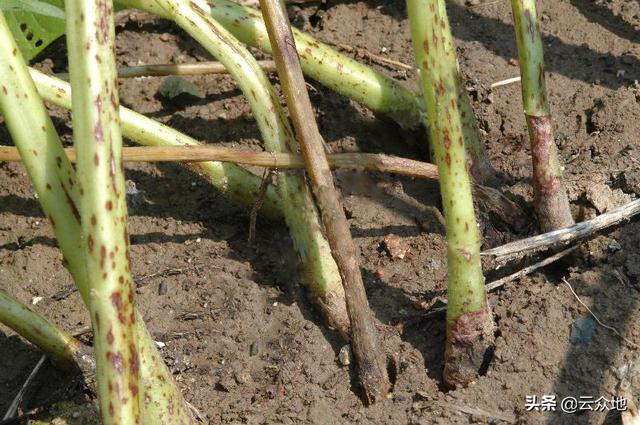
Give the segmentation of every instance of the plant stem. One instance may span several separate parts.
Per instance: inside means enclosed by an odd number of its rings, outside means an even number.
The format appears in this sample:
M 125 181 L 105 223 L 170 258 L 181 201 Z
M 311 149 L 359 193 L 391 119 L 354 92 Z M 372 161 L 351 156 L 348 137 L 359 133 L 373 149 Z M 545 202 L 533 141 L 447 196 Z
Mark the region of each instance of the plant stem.
M 95 364 L 91 351 L 85 346 L 70 335 L 55 326 L 38 314 L 32 311 L 4 291 L 0 290 L 0 322 L 9 327 L 47 354 L 55 365 L 66 370 L 71 370 L 77 365 L 83 372 L 94 373 Z
M 294 126 L 299 139 L 306 168 L 315 197 L 322 215 L 322 219 L 333 257 L 337 264 L 341 275 L 345 293 L 347 309 L 351 325 L 351 345 L 357 363 L 359 383 L 362 388 L 365 401 L 369 404 L 384 401 L 391 386 L 387 375 L 384 354 L 380 349 L 377 332 L 367 300 L 356 250 L 343 209 L 324 150 L 323 141 L 316 124 L 315 117 L 307 91 L 290 26 L 284 5 L 278 0 L 259 0 L 269 36 L 280 80 Z
M 221 74 L 227 74 L 228 71 L 224 65 L 218 62 L 197 62 L 199 63 L 175 64 L 151 64 L 118 68 L 117 71 L 118 78 L 128 78 L 158 76 L 181 75 L 198 75 Z M 258 62 L 261 68 L 266 72 L 275 72 L 275 63 L 270 60 L 263 60 Z M 55 76 L 64 80 L 68 80 L 68 74 L 64 73 L 60 73 Z
M 342 54 L 296 29 L 292 29 L 300 58 L 302 68 L 305 74 L 327 87 L 358 102 L 372 110 L 389 116 L 404 127 L 411 128 L 420 125 L 421 105 L 420 97 L 396 81 Z M 227 0 L 210 0 L 207 12 L 241 41 L 268 53 L 272 52 L 265 24 L 258 11 Z
M 458 87 L 458 105 L 460 113 L 463 137 L 468 161 L 470 163 L 469 170 L 474 181 L 479 184 L 494 187 L 499 186 L 500 180 L 490 161 L 485 147 L 479 136 L 476 124 L 476 118 L 471 105 L 469 97 L 462 81 L 460 73 L 456 70 L 457 76 L 459 82 Z
M 246 170 L 232 164 L 211 161 L 189 163 L 190 167 L 203 174 L 213 186 L 226 196 L 245 205 L 251 205 L 259 189 L 261 182 L 259 178 Z M 148 146 L 201 146 L 200 142 L 170 127 L 148 118 L 120 105 L 120 115 L 122 131 L 125 136 L 138 143 Z M 71 109 L 71 89 L 68 83 L 56 78 L 44 74 L 34 69 L 29 69 L 40 94 L 45 100 L 65 109 Z M 271 186 L 267 191 L 261 212 L 269 218 L 282 218 L 283 214 L 280 197 Z
M 480 239 L 474 212 L 470 179 L 466 166 L 467 162 L 464 144 L 459 102 L 460 84 L 455 52 L 446 11 L 444 0 L 406 0 L 416 61 L 421 69 L 421 78 L 425 101 L 430 138 L 439 172 L 441 193 L 446 225 L 448 253 L 448 286 L 447 333 L 444 376 L 445 385 L 455 388 L 462 387 L 475 379 L 493 343 L 493 322 L 487 300 L 480 260 Z
M 0 108 L 12 138 L 20 153 L 45 215 L 50 221 L 68 268 L 86 305 L 90 302 L 90 290 L 89 276 L 86 272 L 79 212 L 80 199 L 79 186 L 75 171 L 65 154 L 55 129 L 37 92 L 26 65 L 0 11 Z M 192 420 L 169 371 L 159 357 L 152 341 L 140 340 L 146 332 L 143 321 L 138 315 L 135 322 L 141 349 L 139 353 L 143 387 L 144 402 L 142 406 L 142 415 L 145 423 L 162 424 L 188 423 Z M 172 404 L 172 411 L 157 412 L 156 406 Z M 70 90 L 67 84 L 67 92 L 57 93 L 61 98 L 70 96 Z M 153 374 L 153 380 L 144 378 Z M 162 385 L 152 385 L 158 380 Z
M 522 98 L 531 144 L 533 171 L 534 207 L 541 230 L 546 232 L 573 224 L 568 197 L 562 177 L 562 171 L 554 138 L 549 104 L 546 95 L 544 68 L 543 48 L 537 16 L 535 0 L 511 0 L 521 74 Z
M 128 0 L 121 3 L 152 12 L 158 12 L 173 20 L 203 46 L 209 53 L 226 66 L 247 98 L 261 132 L 267 150 L 283 152 L 297 152 L 298 147 L 278 98 L 265 74 L 255 59 L 243 45 L 209 15 L 209 6 L 203 1 L 169 0 Z M 277 189 L 281 197 L 284 216 L 296 248 L 301 258 L 303 273 L 303 281 L 310 292 L 312 301 L 318 304 L 329 326 L 336 328 L 346 338 L 349 334 L 349 324 L 340 276 L 328 243 L 321 230 L 321 222 L 308 187 L 301 173 L 278 173 L 277 178 Z
M 293 33 L 302 68 L 304 73 L 327 87 L 360 103 L 374 111 L 388 115 L 403 127 L 414 128 L 419 124 L 425 107 L 421 98 L 396 81 L 336 51 L 329 46 L 294 28 Z M 253 9 L 239 5 L 229 0 L 209 0 L 211 15 L 223 25 L 241 41 L 268 53 L 272 52 L 265 24 L 259 12 Z M 460 103 L 463 113 L 463 128 L 472 171 L 479 184 L 495 185 L 497 181 L 495 172 L 487 156 L 486 150 L 479 138 L 475 126 L 475 119 L 467 94 L 462 86 L 460 90 Z
M 133 281 L 130 270 L 126 199 L 121 154 L 122 142 L 118 109 L 119 105 L 115 65 L 115 35 L 112 2 L 103 0 L 97 4 L 92 0 L 67 0 L 66 5 L 67 42 L 72 96 L 73 137 L 78 159 L 76 167 L 80 188 L 80 213 L 86 273 L 89 277 L 89 309 L 92 321 L 97 374 L 97 389 L 102 420 L 104 424 L 129 424 L 140 423 L 139 383 L 139 349 L 135 329 L 136 321 Z
M 168 162 L 172 161 L 189 162 L 216 161 L 257 166 L 279 170 L 304 168 L 304 161 L 302 156 L 298 154 L 275 152 L 258 152 L 207 145 L 206 146 L 136 147 L 124 147 L 122 151 L 123 161 L 128 162 Z M 438 180 L 437 168 L 435 165 L 410 159 L 382 154 L 356 153 L 327 154 L 330 167 L 335 169 L 376 171 L 432 180 Z M 0 146 L 0 161 L 20 161 L 19 151 L 12 147 Z M 75 149 L 68 148 L 64 151 L 71 162 L 75 162 L 76 158 Z

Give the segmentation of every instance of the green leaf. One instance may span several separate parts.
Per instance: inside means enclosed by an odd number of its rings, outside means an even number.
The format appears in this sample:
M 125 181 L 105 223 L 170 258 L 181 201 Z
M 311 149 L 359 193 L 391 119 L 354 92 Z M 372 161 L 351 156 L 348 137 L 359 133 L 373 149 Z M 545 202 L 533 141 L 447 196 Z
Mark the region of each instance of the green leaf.
M 19 49 L 26 60 L 30 60 L 55 40 L 65 33 L 64 9 L 64 0 L 0 0 L 0 9 L 5 10 L 5 17 Z
M 178 76 L 173 75 L 166 78 L 161 84 L 157 92 L 163 97 L 167 99 L 173 99 L 181 95 L 190 95 L 199 98 L 204 98 L 198 87 L 191 82 Z
M 38 0 L 0 0 L 0 10 L 7 12 L 29 12 L 63 20 L 65 19 L 65 13 L 63 9 L 47 2 Z

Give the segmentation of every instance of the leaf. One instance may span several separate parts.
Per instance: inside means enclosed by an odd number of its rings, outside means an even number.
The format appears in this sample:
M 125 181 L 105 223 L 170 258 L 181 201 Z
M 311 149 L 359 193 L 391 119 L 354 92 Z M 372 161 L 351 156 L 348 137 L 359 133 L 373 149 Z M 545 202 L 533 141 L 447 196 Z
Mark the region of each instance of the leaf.
M 38 0 L 0 0 L 0 10 L 7 12 L 29 12 L 55 18 L 63 20 L 65 19 L 65 13 L 63 9 L 47 2 Z
M 190 95 L 199 98 L 203 97 L 198 87 L 189 81 L 178 76 L 168 76 L 161 84 L 157 92 L 163 97 L 167 99 L 174 99 L 181 95 Z
M 4 14 L 10 29 L 23 56 L 28 60 L 34 57 L 51 43 L 64 34 L 65 28 L 63 0 L 0 0 L 0 9 L 6 10 Z
M 13 34 L 19 49 L 26 60 L 32 59 L 54 41 L 65 33 L 65 23 L 64 0 L 0 0 L 0 9 L 4 12 L 9 28 Z M 119 11 L 127 8 L 115 2 L 114 10 Z

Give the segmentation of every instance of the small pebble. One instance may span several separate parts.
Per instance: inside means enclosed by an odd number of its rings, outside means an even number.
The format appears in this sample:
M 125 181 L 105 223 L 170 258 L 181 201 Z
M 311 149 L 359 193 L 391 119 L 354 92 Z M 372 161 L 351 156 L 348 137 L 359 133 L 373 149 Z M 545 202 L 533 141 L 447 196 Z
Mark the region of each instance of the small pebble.
M 340 350 L 338 355 L 338 359 L 341 365 L 346 366 L 348 366 L 351 362 L 351 355 L 350 344 L 349 346 L 348 344 L 343 346 Z
M 167 42 L 171 40 L 171 35 L 168 33 L 164 33 L 159 36 L 160 40 L 164 42 Z
M 258 344 L 255 342 L 253 342 L 250 346 L 250 356 L 256 356 L 259 352 Z
M 163 295 L 167 294 L 168 290 L 168 286 L 166 281 L 161 281 L 158 287 L 158 295 Z
M 605 65 L 609 67 L 615 65 L 616 61 L 616 57 L 612 55 L 608 55 L 605 59 Z
M 622 249 L 622 247 L 620 243 L 616 240 L 614 240 L 609 244 L 608 249 L 613 252 L 616 252 Z
M 403 372 L 407 370 L 410 366 L 410 364 L 408 361 L 404 360 L 402 360 L 401 362 L 400 360 L 399 368 L 401 372 Z
M 409 251 L 409 245 L 405 240 L 394 234 L 390 234 L 383 239 L 382 245 L 384 249 L 387 253 L 392 259 L 404 259 L 406 255 Z

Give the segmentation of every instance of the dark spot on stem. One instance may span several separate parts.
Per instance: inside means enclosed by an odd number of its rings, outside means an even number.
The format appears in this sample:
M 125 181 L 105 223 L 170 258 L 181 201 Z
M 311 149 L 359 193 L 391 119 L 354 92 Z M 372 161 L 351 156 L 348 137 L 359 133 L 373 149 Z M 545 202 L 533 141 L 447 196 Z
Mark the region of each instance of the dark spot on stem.
M 121 294 L 119 291 L 114 291 L 111 295 L 110 299 L 112 304 L 116 310 L 120 311 L 121 310 L 123 306 Z
M 70 208 L 74 217 L 75 217 L 78 222 L 80 222 L 80 214 L 78 209 L 75 203 L 70 196 L 67 190 L 63 184 L 61 184 L 61 187 L 65 196 L 66 201 Z
M 120 353 L 116 352 L 115 353 L 108 351 L 106 354 L 107 359 L 112 365 L 115 370 L 117 374 L 122 374 L 123 370 L 123 361 L 122 356 Z
M 446 149 L 449 149 L 451 146 L 451 141 L 448 129 L 444 129 L 443 132 L 443 142 Z

